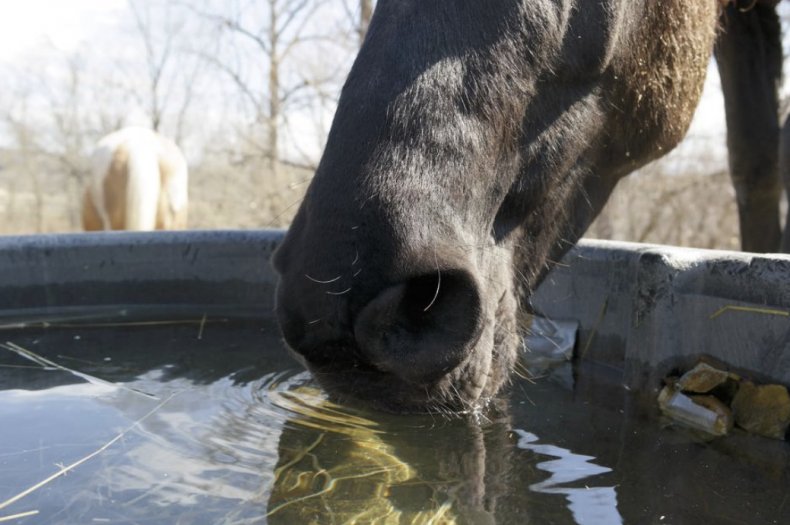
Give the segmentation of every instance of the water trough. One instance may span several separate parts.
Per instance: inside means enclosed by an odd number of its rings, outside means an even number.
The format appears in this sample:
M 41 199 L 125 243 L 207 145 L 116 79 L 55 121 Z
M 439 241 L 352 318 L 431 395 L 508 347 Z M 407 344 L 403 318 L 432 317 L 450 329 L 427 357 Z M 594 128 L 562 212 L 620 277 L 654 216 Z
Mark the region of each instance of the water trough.
M 516 374 L 508 395 L 494 402 L 483 418 L 436 418 L 433 414 L 395 417 L 328 403 L 282 347 L 272 317 L 275 275 L 267 261 L 284 232 L 205 232 L 68 234 L 0 238 L 0 520 L 26 525 L 86 522 L 141 523 L 304 523 L 320 515 L 327 522 L 362 522 L 375 515 L 384 522 L 511 523 L 570 523 L 578 525 L 699 522 L 789 523 L 790 448 L 787 442 L 737 431 L 714 442 L 664 424 L 657 415 L 656 394 L 667 371 L 687 368 L 703 355 L 760 382 L 790 384 L 790 258 L 586 240 L 570 252 L 531 299 L 531 307 L 548 319 L 578 321 L 574 367 L 566 362 L 537 378 Z
M 790 384 L 790 256 L 764 255 L 606 241 L 584 240 L 566 256 L 531 299 L 533 309 L 549 318 L 577 320 L 580 325 L 576 357 L 604 364 L 622 372 L 624 383 L 634 389 L 655 390 L 669 369 L 688 367 L 701 356 L 753 374 L 757 380 Z M 0 317 L 5 323 L 17 318 L 42 318 L 71 309 L 82 312 L 121 305 L 129 315 L 142 310 L 149 316 L 160 308 L 172 316 L 174 308 L 187 316 L 230 308 L 251 316 L 270 317 L 275 276 L 267 260 L 283 234 L 280 230 L 253 232 L 227 231 L 195 232 L 78 234 L 8 237 L 0 239 Z

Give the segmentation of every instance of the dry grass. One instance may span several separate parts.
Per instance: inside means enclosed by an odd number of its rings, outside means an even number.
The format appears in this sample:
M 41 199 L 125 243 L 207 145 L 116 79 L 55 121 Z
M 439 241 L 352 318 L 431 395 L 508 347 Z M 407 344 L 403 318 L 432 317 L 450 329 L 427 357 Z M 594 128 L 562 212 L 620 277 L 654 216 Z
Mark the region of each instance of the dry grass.
M 256 228 L 285 227 L 290 223 L 302 199 L 312 174 L 310 171 L 282 165 L 277 174 L 271 174 L 264 165 L 245 165 L 235 168 L 219 163 L 213 165 L 205 165 L 192 170 L 190 192 L 190 228 L 200 229 L 237 228 L 245 229 Z
M 283 227 L 289 224 L 305 191 L 311 175 L 310 171 L 284 165 L 275 177 L 261 164 L 251 163 L 236 168 L 215 160 L 193 168 L 190 172 L 190 197 L 189 228 L 194 229 L 241 229 Z M 80 182 L 59 172 L 58 167 L 45 161 L 26 164 L 12 157 L 11 162 L 0 163 L 0 235 L 66 232 L 81 231 L 80 210 L 83 187 Z
M 684 173 L 670 174 L 658 163 L 624 179 L 619 183 L 601 214 L 588 231 L 587 237 L 694 247 L 738 250 L 740 245 L 736 201 L 728 173 L 720 171 L 709 174 Z
M 694 167 L 658 162 L 621 181 L 603 212 L 587 233 L 589 237 L 707 248 L 739 249 L 739 236 L 734 193 L 726 172 L 702 173 L 704 166 L 697 162 Z M 308 170 L 282 166 L 277 175 L 270 174 L 264 161 L 233 166 L 219 158 L 192 167 L 190 178 L 190 229 L 247 229 L 285 227 L 290 223 L 312 175 Z M 4 152 L 0 161 L 0 234 L 20 234 L 80 231 L 81 183 L 61 173 L 56 166 L 45 161 L 26 161 Z

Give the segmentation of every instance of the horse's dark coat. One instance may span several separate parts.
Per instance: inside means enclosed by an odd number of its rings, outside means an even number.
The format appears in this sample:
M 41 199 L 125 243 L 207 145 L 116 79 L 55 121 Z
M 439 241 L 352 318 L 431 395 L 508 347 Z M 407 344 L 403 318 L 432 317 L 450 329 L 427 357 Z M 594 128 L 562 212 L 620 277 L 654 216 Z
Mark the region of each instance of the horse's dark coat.
M 719 0 L 594 0 L 379 0 L 366 40 L 343 90 L 324 156 L 274 263 L 281 277 L 276 310 L 286 341 L 331 393 L 362 399 L 394 411 L 470 409 L 496 393 L 507 378 L 519 345 L 516 308 L 551 265 L 576 241 L 597 214 L 619 178 L 672 149 L 685 133 L 699 98 L 718 23 Z

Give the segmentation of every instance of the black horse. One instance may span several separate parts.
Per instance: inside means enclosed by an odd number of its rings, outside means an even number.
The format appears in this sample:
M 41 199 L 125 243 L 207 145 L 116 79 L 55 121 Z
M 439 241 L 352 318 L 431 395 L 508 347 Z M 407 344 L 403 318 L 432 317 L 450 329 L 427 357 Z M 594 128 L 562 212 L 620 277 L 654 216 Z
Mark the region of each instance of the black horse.
M 672 149 L 685 134 L 697 104 L 717 33 L 721 36 L 718 51 L 727 99 L 733 162 L 746 248 L 775 249 L 779 243 L 776 161 L 776 82 L 781 58 L 776 1 L 724 6 L 720 0 L 380 0 L 363 46 L 344 87 L 323 158 L 292 225 L 273 262 L 280 275 L 276 311 L 286 341 L 330 393 L 364 400 L 391 411 L 469 410 L 494 395 L 506 381 L 520 343 L 517 316 L 520 303 L 593 221 L 620 178 Z M 757 79 L 739 77 L 754 68 Z

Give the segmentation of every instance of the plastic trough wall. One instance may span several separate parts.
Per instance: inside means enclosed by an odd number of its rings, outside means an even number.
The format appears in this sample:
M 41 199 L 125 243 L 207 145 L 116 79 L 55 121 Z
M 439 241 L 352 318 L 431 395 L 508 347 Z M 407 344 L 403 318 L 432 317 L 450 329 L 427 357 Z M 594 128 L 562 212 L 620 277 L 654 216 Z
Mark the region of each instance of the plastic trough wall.
M 575 355 L 603 364 L 623 373 L 623 381 L 632 388 L 653 392 L 670 368 L 690 366 L 703 354 L 734 368 L 751 372 L 756 379 L 790 384 L 790 257 L 679 248 L 664 246 L 585 240 L 572 250 L 532 297 L 532 309 L 549 318 L 579 320 L 580 328 Z M 233 310 L 239 315 L 271 317 L 275 276 L 267 260 L 284 233 L 280 231 L 216 231 L 204 232 L 109 233 L 0 237 L 0 324 L 64 315 L 73 309 L 76 315 L 105 312 L 108 306 L 127 315 L 174 315 L 173 305 L 184 316 Z

